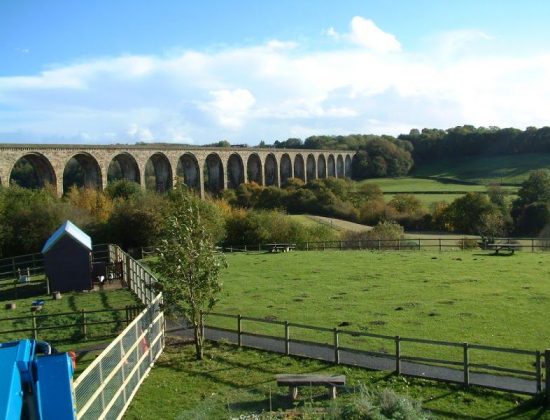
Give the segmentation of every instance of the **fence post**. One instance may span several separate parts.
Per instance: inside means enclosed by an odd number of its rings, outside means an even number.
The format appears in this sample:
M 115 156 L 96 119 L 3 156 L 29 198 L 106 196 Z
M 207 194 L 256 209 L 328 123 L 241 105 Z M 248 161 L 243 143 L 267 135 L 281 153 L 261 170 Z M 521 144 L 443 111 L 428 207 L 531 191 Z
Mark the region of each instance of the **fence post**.
M 306 251 L 309 251 L 309 242 L 306 242 Z
M 441 238 L 438 239 L 439 243 L 439 252 L 443 251 L 442 250 L 442 247 Z
M 422 239 L 418 238 L 418 250 L 421 250 L 421 240 Z
M 336 328 L 335 327 L 333 331 L 334 337 L 334 362 L 335 364 L 339 364 L 340 363 L 339 350 L 339 340 L 338 329 Z
M 127 257 L 129 256 L 125 256 L 126 264 L 126 282 L 128 286 L 130 289 L 136 291 L 133 289 L 133 285 L 131 281 L 131 262 L 130 258 Z
M 396 357 L 395 355 L 396 365 L 396 373 L 398 376 L 401 372 L 400 355 L 400 337 L 399 335 L 395 337 L 395 349 Z
M 34 340 L 37 340 L 37 328 L 36 317 L 34 313 L 31 313 L 32 317 L 32 322 L 33 336 Z
M 244 247 L 244 251 L 247 252 L 247 246 L 245 243 Z
M 541 362 L 541 352 L 537 350 L 536 353 L 536 376 L 537 388 L 537 392 L 541 392 L 542 391 Z
M 464 358 L 463 362 L 464 378 L 464 384 L 465 386 L 469 386 L 469 350 L 468 343 L 463 343 L 463 350 Z
M 83 338 L 86 339 L 87 339 L 87 332 L 86 317 L 86 313 L 84 309 L 81 310 L 82 318 L 82 330 Z
M 238 314 L 237 317 L 237 325 L 238 343 L 238 347 L 242 347 L 242 318 L 240 314 Z
M 545 352 L 545 389 L 546 399 L 545 397 L 546 406 L 550 406 L 550 349 L 546 349 Z
M 122 362 L 122 360 L 125 356 L 125 353 L 123 345 L 123 340 L 119 340 L 120 346 L 120 352 L 122 365 L 121 368 L 122 377 L 123 395 L 123 400 L 125 404 L 127 400 L 127 395 L 126 390 L 127 386 L 124 384 L 126 379 L 126 374 L 125 369 L 127 362 L 127 361 Z
M 359 250 L 363 249 L 362 248 L 362 244 L 360 239 L 359 241 Z
M 461 240 L 461 250 L 464 251 L 465 247 L 465 240 L 464 236 Z
M 17 273 L 15 265 L 15 257 L 13 257 L 11 258 L 12 262 L 12 266 L 13 276 L 15 278 L 17 278 Z
M 534 240 L 532 237 L 531 242 L 531 251 L 534 252 Z
M 289 322 L 285 320 L 284 322 L 285 330 L 285 355 L 287 355 L 287 357 L 290 353 L 289 348 L 290 337 L 289 332 Z
M 104 378 L 103 375 L 102 360 L 101 360 L 98 365 L 100 381 L 100 383 L 103 383 Z M 105 394 L 104 390 L 102 390 L 101 395 L 101 402 L 102 412 L 104 412 L 105 408 Z M 140 369 L 136 369 L 138 370 L 138 378 L 140 374 Z
M 381 241 L 382 240 L 378 239 L 378 250 L 381 250 Z

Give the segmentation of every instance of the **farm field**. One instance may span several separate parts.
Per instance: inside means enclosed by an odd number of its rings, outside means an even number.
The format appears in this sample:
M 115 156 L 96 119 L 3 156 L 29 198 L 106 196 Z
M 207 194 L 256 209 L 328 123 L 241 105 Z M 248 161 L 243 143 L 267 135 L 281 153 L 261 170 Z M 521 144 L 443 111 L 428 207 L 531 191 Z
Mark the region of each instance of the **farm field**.
M 439 160 L 428 164 L 424 164 L 412 170 L 412 175 L 417 176 L 426 176 L 448 178 L 478 183 L 487 185 L 491 183 L 503 183 L 520 185 L 528 176 L 530 171 L 550 167 L 550 154 L 524 154 L 520 155 L 508 155 L 492 157 L 473 157 L 450 160 Z
M 546 280 L 550 273 L 548 254 L 520 252 L 512 256 L 494 256 L 481 251 L 437 252 L 316 251 L 278 254 L 227 254 L 229 268 L 223 274 L 224 288 L 215 311 L 331 328 L 344 325 L 345 329 L 391 335 L 535 350 L 545 350 L 550 339 L 546 313 L 550 297 L 550 283 Z M 533 361 L 503 353 L 495 355 L 491 361 L 528 369 Z M 280 334 L 278 326 L 245 321 L 243 328 L 252 332 Z M 460 352 L 450 348 L 429 347 L 431 356 L 460 360 Z M 378 350 L 392 352 L 391 346 L 380 342 L 369 344 L 350 336 L 340 345 L 377 346 Z M 325 340 L 330 343 L 331 337 L 312 336 L 309 330 L 295 330 L 294 338 Z M 411 344 L 402 350 L 412 355 L 426 352 L 425 346 L 415 346 Z M 217 325 L 232 321 L 217 317 L 210 317 L 208 322 Z M 487 356 L 479 354 L 477 363 Z
M 472 185 L 457 183 L 448 180 L 442 181 L 443 180 L 409 177 L 402 177 L 400 178 L 384 178 L 370 179 L 358 182 L 358 189 L 361 185 L 370 184 L 374 184 L 379 186 L 383 192 L 385 201 L 388 202 L 392 200 L 396 194 L 401 193 L 411 194 L 418 198 L 424 207 L 429 209 L 432 204 L 443 201 L 449 203 L 469 192 L 487 192 L 487 185 Z M 510 186 L 501 187 L 510 194 L 508 199 L 514 199 L 518 187 Z
M 402 177 L 398 178 L 377 178 L 358 181 L 358 187 L 367 184 L 377 184 L 385 194 L 402 192 L 413 193 L 431 192 L 433 193 L 456 192 L 462 193 L 465 192 L 485 192 L 487 188 L 485 185 L 471 185 L 449 182 L 445 182 L 434 179 L 419 178 L 411 177 Z
M 279 418 L 285 411 L 289 418 L 294 418 L 293 413 L 307 405 L 312 410 L 318 410 L 331 405 L 325 388 L 301 388 L 296 404 L 289 401 L 287 388 L 277 388 L 274 374 L 286 373 L 346 374 L 347 387 L 339 391 L 336 403 L 342 403 L 349 399 L 361 384 L 371 389 L 390 388 L 399 394 L 422 400 L 423 406 L 439 418 L 488 418 L 549 419 L 550 415 L 540 406 L 540 402 L 526 397 L 472 388 L 467 391 L 462 387 L 418 379 L 399 377 L 382 372 L 376 372 L 290 357 L 266 352 L 242 349 L 227 345 L 207 345 L 205 361 L 194 361 L 192 345 L 169 344 L 139 390 L 125 415 L 124 419 L 155 420 L 160 418 L 197 419 L 221 419 L 236 418 L 245 413 L 264 413 L 266 418 Z M 269 417 L 270 408 L 277 417 Z M 162 394 L 162 405 L 157 399 Z

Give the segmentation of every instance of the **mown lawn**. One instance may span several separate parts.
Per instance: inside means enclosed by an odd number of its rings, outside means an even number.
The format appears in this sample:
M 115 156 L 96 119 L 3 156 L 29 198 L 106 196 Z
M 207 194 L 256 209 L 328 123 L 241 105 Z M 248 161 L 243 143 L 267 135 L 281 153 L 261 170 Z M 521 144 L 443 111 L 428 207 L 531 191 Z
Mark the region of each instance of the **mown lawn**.
M 363 180 L 358 182 L 358 187 L 365 184 L 375 184 L 379 186 L 384 193 L 407 192 L 411 193 L 432 192 L 482 192 L 486 191 L 486 186 L 482 185 L 470 185 L 448 182 L 444 182 L 432 179 L 428 179 L 408 177 L 402 177 L 398 178 L 379 178 Z
M 550 154 L 523 154 L 521 155 L 509 155 L 489 157 L 472 157 L 449 160 L 436 160 L 432 163 L 427 164 L 423 164 L 413 169 L 412 175 L 417 176 L 431 176 L 457 179 L 484 184 L 497 183 L 502 183 L 521 184 L 528 176 L 530 171 L 550 167 Z
M 342 404 L 349 400 L 361 384 L 372 390 L 390 388 L 399 394 L 422 400 L 423 407 L 439 418 L 491 418 L 546 419 L 550 418 L 549 412 L 542 408 L 540 399 L 471 388 L 466 390 L 460 386 L 395 376 L 384 372 L 373 372 L 362 369 L 331 365 L 317 361 L 294 358 L 266 352 L 243 349 L 227 345 L 208 346 L 205 360 L 201 362 L 194 360 L 192 345 L 169 345 L 137 393 L 124 418 L 140 420 L 175 419 L 220 419 L 239 418 L 241 414 L 264 413 L 264 418 L 290 418 L 298 418 L 298 413 L 304 409 L 316 412 L 319 419 L 323 409 L 332 404 L 324 388 L 301 388 L 298 401 L 294 403 L 288 400 L 287 388 L 278 388 L 274 379 L 274 374 L 287 373 L 346 374 L 347 387 L 339 391 L 336 403 Z
M 544 350 L 550 341 L 550 329 L 548 325 L 548 306 L 550 302 L 549 255 L 544 253 L 519 252 L 512 256 L 495 256 L 483 251 L 444 252 L 416 251 L 317 251 L 277 254 L 227 254 L 228 268 L 223 274 L 223 291 L 215 311 L 333 328 L 341 325 L 343 329 L 409 337 L 482 344 L 531 350 Z M 532 370 L 533 359 L 505 354 L 472 351 L 472 362 L 488 362 Z M 406 344 L 401 350 L 405 354 L 461 360 L 461 349 Z M 393 352 L 393 343 L 380 340 L 367 340 L 357 337 L 344 336 L 341 345 Z M 246 331 L 283 335 L 282 327 L 252 322 L 243 322 Z M 331 342 L 331 335 L 312 332 L 295 328 L 292 332 L 293 337 Z M 209 316 L 209 323 L 234 327 L 234 320 Z

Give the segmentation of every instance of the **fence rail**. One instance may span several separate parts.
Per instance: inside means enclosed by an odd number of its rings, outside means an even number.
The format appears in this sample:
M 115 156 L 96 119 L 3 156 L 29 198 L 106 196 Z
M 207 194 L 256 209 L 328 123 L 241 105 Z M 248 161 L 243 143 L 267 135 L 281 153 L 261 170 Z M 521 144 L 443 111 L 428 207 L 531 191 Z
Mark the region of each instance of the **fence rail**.
M 550 378 L 542 373 L 543 361 L 546 357 L 546 366 L 550 364 L 550 352 L 545 356 L 539 351 L 418 338 L 394 336 L 315 326 L 276 320 L 214 312 L 209 314 L 205 321 L 207 337 L 212 340 L 226 340 L 240 346 L 247 346 L 286 354 L 320 359 L 338 364 L 354 365 L 377 370 L 388 370 L 401 374 L 469 385 L 476 385 L 488 388 L 533 395 L 542 391 L 544 380 L 546 391 L 550 390 Z M 427 346 L 431 348 L 437 346 L 459 350 L 461 356 L 458 361 L 436 356 L 430 358 L 430 351 L 422 350 L 419 355 L 413 348 L 405 349 L 405 343 Z M 494 353 L 513 355 L 522 358 L 520 367 L 532 365 L 532 369 L 520 368 L 504 363 L 485 363 L 485 359 L 494 360 Z M 361 337 L 380 340 L 388 344 L 393 351 L 381 351 L 373 342 L 365 341 L 358 345 L 353 343 L 341 345 L 341 336 L 350 336 L 356 339 Z M 316 338 L 290 333 L 294 329 L 310 330 L 323 335 Z M 266 324 L 268 331 L 260 331 L 253 327 L 254 323 Z M 211 322 L 212 318 L 224 318 L 221 322 Z M 473 351 L 478 361 L 472 361 Z M 247 320 L 249 324 L 245 331 L 244 325 Z
M 83 309 L 79 311 L 68 312 L 49 314 L 38 314 L 32 313 L 31 316 L 20 316 L 4 318 L 0 319 L 0 326 L 4 323 L 13 323 L 17 324 L 24 323 L 28 325 L 28 327 L 0 330 L 0 336 L 3 336 L 22 332 L 31 333 L 34 340 L 41 339 L 51 341 L 61 340 L 58 333 L 61 331 L 68 334 L 67 339 L 74 339 L 77 333 L 81 339 L 97 338 L 106 334 L 94 334 L 90 327 L 113 324 L 118 327 L 127 326 L 137 315 L 142 310 L 142 306 L 133 305 L 122 308 L 95 310 L 87 311 Z M 53 339 L 39 332 L 56 330 L 56 337 Z M 48 324 L 48 320 L 53 318 L 62 318 L 61 322 L 52 324 Z M 118 318 L 120 319 L 106 319 L 100 315 L 111 314 L 113 318 Z M 124 318 L 119 317 L 121 312 L 124 312 Z
M 29 254 L 10 257 L 0 259 L 0 280 L 5 279 L 11 279 L 18 278 L 19 269 L 24 275 L 29 270 L 31 277 L 34 275 L 39 275 L 44 273 L 44 264 L 43 255 L 40 253 L 35 253 L 33 254 Z M 98 244 L 92 246 L 92 250 L 93 260 L 97 262 L 108 261 L 109 255 L 108 244 Z
M 484 249 L 480 238 L 474 237 L 466 237 L 416 238 L 407 238 L 387 240 L 379 239 L 348 241 L 341 240 L 335 241 L 316 241 L 292 243 L 292 249 L 305 251 L 334 250 L 396 250 L 400 251 L 411 250 L 421 250 L 450 251 L 480 249 Z M 550 251 L 550 238 L 503 238 L 494 238 L 495 243 L 509 243 L 517 245 L 517 250 L 527 252 Z M 229 244 L 218 247 L 220 251 L 228 253 L 239 252 L 268 252 L 277 250 L 277 245 L 282 246 L 286 244 Z M 139 256 L 143 258 L 156 255 L 156 247 L 142 247 L 139 251 Z
M 123 270 L 123 280 L 146 306 L 137 316 L 90 365 L 73 383 L 78 419 L 120 419 L 149 371 L 164 349 L 164 334 L 165 326 L 161 293 L 155 294 L 153 287 L 156 280 L 153 274 L 117 246 L 111 244 L 108 249 L 108 262 L 122 262 Z

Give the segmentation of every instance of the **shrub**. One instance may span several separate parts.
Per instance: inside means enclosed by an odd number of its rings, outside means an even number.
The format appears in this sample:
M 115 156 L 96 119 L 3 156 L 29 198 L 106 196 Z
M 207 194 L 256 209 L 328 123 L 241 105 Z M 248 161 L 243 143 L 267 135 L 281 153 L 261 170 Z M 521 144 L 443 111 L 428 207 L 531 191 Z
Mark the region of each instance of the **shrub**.
M 422 409 L 420 402 L 397 394 L 393 391 L 389 389 L 383 389 L 379 391 L 371 392 L 364 386 L 361 386 L 358 392 L 349 400 L 334 406 L 327 413 L 331 418 L 338 419 L 360 420 L 365 419 L 380 420 L 389 419 L 412 420 L 420 420 L 433 418 L 430 413 Z

